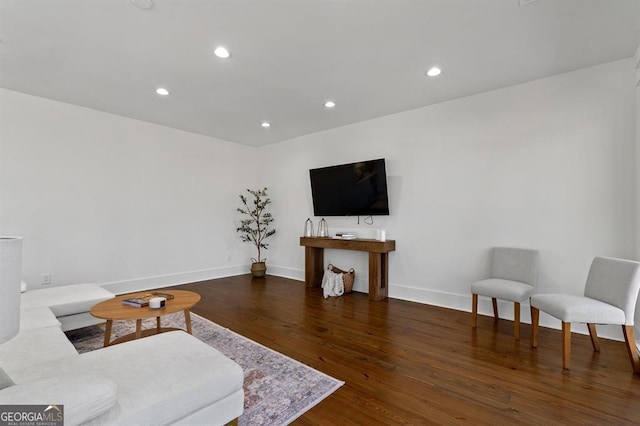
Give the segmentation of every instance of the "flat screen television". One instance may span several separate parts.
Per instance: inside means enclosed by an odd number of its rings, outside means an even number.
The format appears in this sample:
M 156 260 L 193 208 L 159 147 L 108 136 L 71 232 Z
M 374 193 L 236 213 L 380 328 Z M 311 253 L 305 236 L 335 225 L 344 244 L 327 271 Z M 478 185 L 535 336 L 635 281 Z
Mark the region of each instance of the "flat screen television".
M 314 211 L 314 216 L 354 216 L 389 215 L 387 185 L 385 163 L 384 159 L 371 160 L 320 168 L 310 169 L 310 178 Z

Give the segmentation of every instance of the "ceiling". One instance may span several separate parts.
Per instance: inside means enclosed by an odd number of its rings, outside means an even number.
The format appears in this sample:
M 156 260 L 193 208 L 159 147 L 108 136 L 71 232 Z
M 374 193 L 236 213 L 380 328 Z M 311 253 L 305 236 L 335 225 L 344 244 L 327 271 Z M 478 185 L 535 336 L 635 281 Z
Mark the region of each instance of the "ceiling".
M 536 0 L 520 7 L 525 0 L 135 0 L 152 3 L 150 9 L 139 8 L 130 0 L 0 0 L 0 87 L 253 146 L 260 146 L 336 127 L 541 78 L 633 55 L 640 41 L 640 0 Z M 222 44 L 233 54 L 229 59 L 216 58 L 212 50 Z M 443 70 L 439 77 L 429 78 L 424 72 L 435 64 Z M 171 95 L 163 97 L 154 92 L 159 87 L 167 88 Z M 332 110 L 323 105 L 328 99 L 337 102 Z M 261 121 L 271 122 L 271 128 L 261 128 Z

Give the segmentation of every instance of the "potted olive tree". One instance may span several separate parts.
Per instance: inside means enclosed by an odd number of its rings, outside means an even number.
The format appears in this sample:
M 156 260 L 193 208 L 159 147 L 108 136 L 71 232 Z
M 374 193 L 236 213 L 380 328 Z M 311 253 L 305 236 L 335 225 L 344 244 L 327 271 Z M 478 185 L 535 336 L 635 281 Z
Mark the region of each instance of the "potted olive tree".
M 266 211 L 267 207 L 271 202 L 267 194 L 267 189 L 266 187 L 261 190 L 256 190 L 246 189 L 250 196 L 249 200 L 243 193 L 239 195 L 242 205 L 237 211 L 248 217 L 241 220 L 240 225 L 236 230 L 240 235 L 241 241 L 253 243 L 257 250 L 257 258 L 251 258 L 252 262 L 251 270 L 253 277 L 263 277 L 266 272 L 266 259 L 261 258 L 261 249 L 268 249 L 268 245 L 265 240 L 275 234 L 276 229 L 269 229 L 271 224 L 274 220 L 271 214 Z

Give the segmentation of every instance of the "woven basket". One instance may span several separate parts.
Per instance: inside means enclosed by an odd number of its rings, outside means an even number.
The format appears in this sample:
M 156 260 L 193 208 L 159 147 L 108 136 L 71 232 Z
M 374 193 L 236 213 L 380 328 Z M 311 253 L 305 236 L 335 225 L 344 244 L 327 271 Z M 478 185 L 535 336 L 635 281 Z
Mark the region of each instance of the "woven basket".
M 352 267 L 347 271 L 342 270 L 338 268 L 331 264 L 329 264 L 328 269 L 333 272 L 339 274 L 343 274 L 344 293 L 348 293 L 352 292 L 355 276 L 355 271 Z

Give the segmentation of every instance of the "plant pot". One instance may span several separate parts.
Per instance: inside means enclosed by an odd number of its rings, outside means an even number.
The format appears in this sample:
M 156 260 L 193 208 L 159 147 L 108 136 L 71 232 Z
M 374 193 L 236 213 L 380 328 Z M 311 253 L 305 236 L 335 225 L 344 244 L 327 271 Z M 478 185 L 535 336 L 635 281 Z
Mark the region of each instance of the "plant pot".
M 254 278 L 259 278 L 264 277 L 267 269 L 266 264 L 265 262 L 253 262 L 251 268 L 251 272 Z

